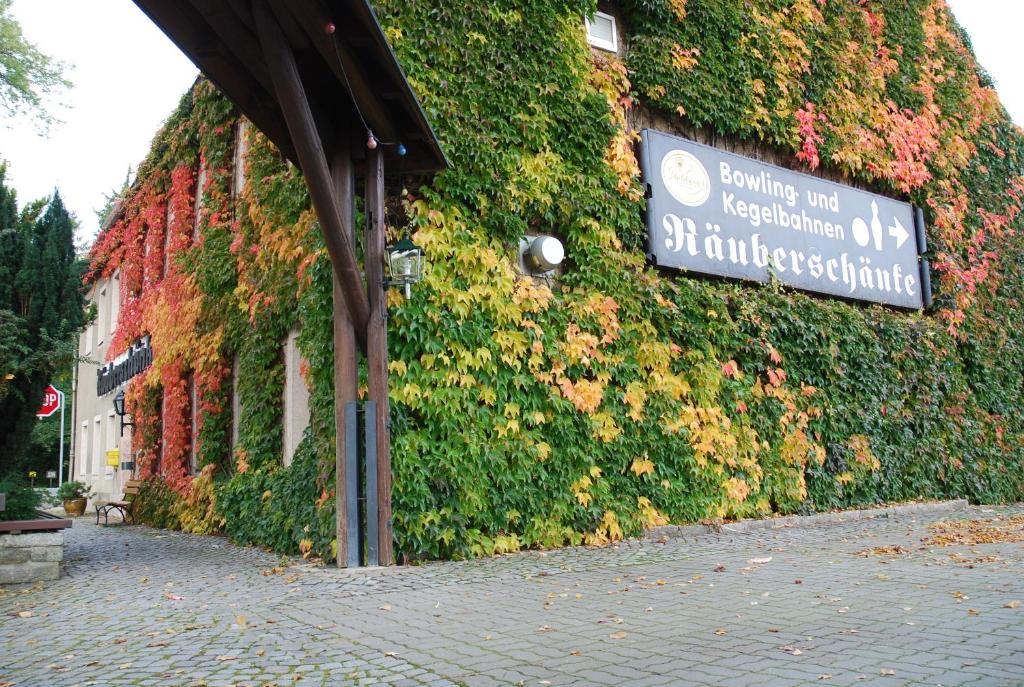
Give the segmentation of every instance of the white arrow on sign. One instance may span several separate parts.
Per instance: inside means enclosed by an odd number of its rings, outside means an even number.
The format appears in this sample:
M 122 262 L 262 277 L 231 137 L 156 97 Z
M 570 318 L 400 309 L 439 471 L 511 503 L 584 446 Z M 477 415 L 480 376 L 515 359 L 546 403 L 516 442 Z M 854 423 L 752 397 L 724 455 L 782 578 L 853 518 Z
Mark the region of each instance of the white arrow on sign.
M 897 242 L 897 250 L 909 239 L 909 233 L 901 223 L 898 218 L 894 218 L 895 226 L 889 225 L 888 230 L 890 235 L 896 238 Z

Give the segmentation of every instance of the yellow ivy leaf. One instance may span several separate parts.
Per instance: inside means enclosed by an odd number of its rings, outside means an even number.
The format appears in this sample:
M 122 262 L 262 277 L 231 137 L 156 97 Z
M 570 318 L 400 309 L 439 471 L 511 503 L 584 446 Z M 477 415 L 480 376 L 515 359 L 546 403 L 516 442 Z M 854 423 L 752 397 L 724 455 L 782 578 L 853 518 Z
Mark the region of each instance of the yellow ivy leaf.
M 654 463 L 646 457 L 642 458 L 639 457 L 634 459 L 631 465 L 630 469 L 637 477 L 647 474 L 653 475 L 654 471 Z

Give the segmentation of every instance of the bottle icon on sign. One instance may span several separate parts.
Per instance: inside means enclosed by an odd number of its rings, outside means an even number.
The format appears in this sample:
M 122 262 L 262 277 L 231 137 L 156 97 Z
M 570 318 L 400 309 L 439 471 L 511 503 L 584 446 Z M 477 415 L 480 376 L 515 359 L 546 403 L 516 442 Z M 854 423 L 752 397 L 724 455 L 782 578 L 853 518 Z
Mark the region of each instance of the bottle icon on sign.
M 883 248 L 883 227 L 879 217 L 879 209 L 876 201 L 872 201 L 871 206 L 872 211 L 871 228 L 872 235 L 874 239 L 876 250 L 881 251 Z

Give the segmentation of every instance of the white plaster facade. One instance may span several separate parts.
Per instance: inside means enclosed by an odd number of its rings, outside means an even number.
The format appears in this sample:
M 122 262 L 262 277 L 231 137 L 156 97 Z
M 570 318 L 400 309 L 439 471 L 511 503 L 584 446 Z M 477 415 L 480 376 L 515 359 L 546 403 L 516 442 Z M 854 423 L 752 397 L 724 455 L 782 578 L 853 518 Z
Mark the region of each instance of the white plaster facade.
M 125 429 L 124 436 L 120 436 L 120 418 L 114 413 L 113 398 L 116 392 L 111 392 L 101 397 L 97 395 L 96 372 L 104 364 L 112 335 L 116 330 L 120 307 L 120 276 L 116 272 L 110 277 L 97 280 L 87 294 L 87 301 L 96 307 L 96 317 L 80 335 L 79 353 L 84 360 L 77 365 L 74 393 L 75 400 L 73 415 L 74 430 L 72 479 L 88 483 L 95 493 L 95 499 L 106 500 L 121 498 L 123 483 L 131 478 L 131 472 L 120 470 L 120 461 L 130 460 L 130 427 Z M 117 448 L 120 453 L 119 465 L 115 467 L 107 465 L 107 452 Z

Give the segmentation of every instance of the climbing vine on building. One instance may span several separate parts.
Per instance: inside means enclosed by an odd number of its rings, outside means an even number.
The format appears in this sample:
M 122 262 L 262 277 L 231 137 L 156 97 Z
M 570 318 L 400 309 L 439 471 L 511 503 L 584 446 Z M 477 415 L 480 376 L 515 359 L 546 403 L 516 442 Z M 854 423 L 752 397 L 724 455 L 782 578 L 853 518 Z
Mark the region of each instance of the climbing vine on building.
M 1024 144 L 942 0 L 835 2 L 816 0 L 628 0 L 611 6 L 625 32 L 621 56 L 590 50 L 581 26 L 594 3 L 550 0 L 519 8 L 383 0 L 376 5 L 383 26 L 453 165 L 431 180 L 389 177 L 391 235 L 408 228 L 429 253 L 429 272 L 410 297 L 389 293 L 396 551 L 408 559 L 473 556 L 578 543 L 603 544 L 662 523 L 800 512 L 919 498 L 1020 499 L 1024 494 L 1024 386 L 1020 271 Z M 137 418 L 135 445 L 149 481 L 150 520 L 195 531 L 223 530 L 238 541 L 328 558 L 333 557 L 333 420 L 330 268 L 300 175 L 251 125 L 239 133 L 237 112 L 210 84 L 200 80 L 162 131 L 130 194 L 92 251 L 94 274 L 120 272 L 124 302 L 111 356 L 147 332 L 156 351 L 153 367 L 130 385 L 128 401 Z M 937 305 L 923 315 L 815 298 L 779 287 L 709 281 L 656 271 L 643 260 L 642 190 L 633 145 L 638 120 L 752 146 L 795 167 L 870 187 L 926 208 Z M 290 467 L 282 467 L 283 340 L 297 329 L 311 411 L 310 425 Z M 517 274 L 514 251 L 525 233 L 555 234 L 565 242 L 569 262 L 559 280 L 543 284 Z M 244 175 L 232 168 L 237 146 L 245 139 Z M 191 431 L 193 384 L 199 434 Z

